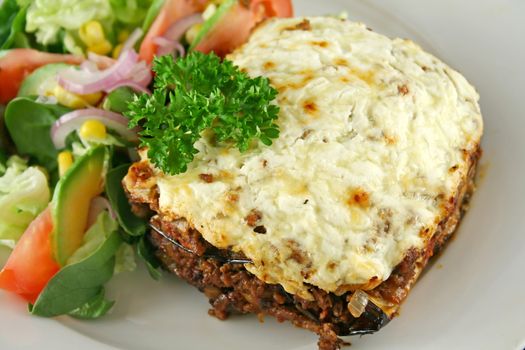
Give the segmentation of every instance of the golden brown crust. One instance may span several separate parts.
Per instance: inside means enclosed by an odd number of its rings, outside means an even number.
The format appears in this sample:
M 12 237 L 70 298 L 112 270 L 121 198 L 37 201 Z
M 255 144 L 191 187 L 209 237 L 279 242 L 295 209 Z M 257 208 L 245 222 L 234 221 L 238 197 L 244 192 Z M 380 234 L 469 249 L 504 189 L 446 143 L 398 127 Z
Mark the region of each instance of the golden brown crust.
M 267 284 L 246 270 L 243 265 L 230 265 L 208 256 L 215 256 L 225 258 L 243 258 L 227 249 L 219 249 L 206 242 L 199 233 L 183 218 L 177 219 L 155 216 L 153 223 L 194 253 L 188 253 L 181 250 L 156 233 L 152 233 L 151 239 L 165 268 L 198 287 L 210 300 L 212 307 L 210 314 L 221 319 L 226 319 L 230 312 L 253 313 L 260 315 L 267 314 L 275 317 L 280 321 L 289 321 L 298 326 L 320 334 L 319 348 L 325 350 L 338 349 L 342 343 L 338 336 L 350 334 L 348 329 L 358 330 L 361 322 L 367 323 L 370 317 L 380 317 L 366 310 L 361 317 L 355 319 L 346 306 L 357 286 L 335 293 L 328 293 L 314 286 L 309 288 L 314 300 L 308 300 L 285 292 L 280 286 Z M 370 281 L 377 284 L 366 292 L 373 304 L 378 306 L 390 319 L 396 315 L 401 304 L 432 256 L 442 249 L 455 230 L 465 209 L 469 198 L 474 189 L 474 179 L 477 162 L 481 155 L 479 146 L 475 151 L 466 154 L 469 170 L 467 175 L 458 188 L 455 197 L 443 201 L 443 215 L 434 233 L 424 229 L 422 234 L 428 237 L 428 243 L 423 250 L 411 249 L 386 281 Z M 149 205 L 152 210 L 158 211 L 158 192 L 149 163 L 144 161 L 133 164 L 123 182 L 133 205 Z M 255 212 L 247 219 L 252 225 L 256 225 L 260 215 Z M 296 259 L 304 259 L 303 255 L 298 250 Z M 359 195 L 355 202 L 362 203 L 363 195 Z

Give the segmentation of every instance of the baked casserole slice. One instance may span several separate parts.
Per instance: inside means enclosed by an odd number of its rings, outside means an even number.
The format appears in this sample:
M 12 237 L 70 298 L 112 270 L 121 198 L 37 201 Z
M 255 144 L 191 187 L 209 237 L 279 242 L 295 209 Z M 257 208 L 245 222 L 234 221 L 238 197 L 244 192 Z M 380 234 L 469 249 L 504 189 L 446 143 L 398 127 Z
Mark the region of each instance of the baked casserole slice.
M 131 202 L 139 206 L 147 206 L 154 212 L 150 239 L 165 267 L 195 286 L 210 299 L 212 315 L 224 320 L 232 312 L 266 314 L 318 333 L 320 349 L 336 349 L 341 343 L 339 336 L 368 333 L 378 330 L 394 316 L 431 256 L 441 249 L 456 228 L 472 190 L 483 125 L 475 89 L 457 72 L 409 40 L 392 39 L 369 30 L 364 24 L 326 17 L 269 20 L 258 26 L 249 41 L 228 57 L 250 76 L 266 76 L 278 91 L 280 137 L 270 146 L 255 144 L 246 152 L 216 144 L 207 134 L 195 145 L 199 152 L 186 173 L 173 176 L 164 174 L 149 162 L 145 150 L 141 150 L 141 160 L 131 167 L 123 182 Z

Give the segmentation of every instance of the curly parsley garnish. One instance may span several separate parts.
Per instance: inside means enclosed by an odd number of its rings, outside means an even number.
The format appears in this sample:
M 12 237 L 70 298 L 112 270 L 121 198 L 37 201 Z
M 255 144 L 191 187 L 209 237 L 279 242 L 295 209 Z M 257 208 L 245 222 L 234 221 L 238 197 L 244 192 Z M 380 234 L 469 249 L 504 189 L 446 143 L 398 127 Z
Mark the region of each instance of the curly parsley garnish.
M 147 146 L 149 160 L 165 173 L 174 175 L 185 172 L 188 165 L 199 151 L 193 146 L 201 137 L 202 132 L 208 129 L 213 130 L 215 141 L 234 144 L 242 153 L 246 151 L 254 139 L 259 139 L 264 145 L 272 145 L 272 139 L 279 137 L 279 128 L 274 122 L 278 115 L 279 107 L 271 103 L 278 93 L 269 83 L 267 78 L 260 77 L 251 79 L 246 73 L 242 72 L 229 61 L 221 59 L 214 54 L 205 54 L 198 52 L 191 52 L 187 57 L 175 60 L 170 56 L 159 57 L 154 60 L 153 69 L 156 74 L 154 82 L 154 90 L 152 95 L 144 94 L 135 97 L 126 114 L 130 119 L 130 127 L 141 126 L 140 136 L 141 146 Z

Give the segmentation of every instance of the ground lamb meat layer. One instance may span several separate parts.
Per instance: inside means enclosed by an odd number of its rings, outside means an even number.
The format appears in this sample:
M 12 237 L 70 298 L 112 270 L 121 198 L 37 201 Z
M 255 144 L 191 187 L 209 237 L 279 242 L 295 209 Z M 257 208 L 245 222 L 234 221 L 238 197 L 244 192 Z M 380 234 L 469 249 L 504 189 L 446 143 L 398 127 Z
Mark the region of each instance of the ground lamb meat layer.
M 212 307 L 209 314 L 223 320 L 233 313 L 268 315 L 274 316 L 279 321 L 290 321 L 295 325 L 312 331 L 320 335 L 318 345 L 321 350 L 337 350 L 343 343 L 339 336 L 369 333 L 382 327 L 396 314 L 400 304 L 404 299 L 431 257 L 441 250 L 456 228 L 464 211 L 473 188 L 473 180 L 477 162 L 481 154 L 479 150 L 467 156 L 470 164 L 470 171 L 459 189 L 457 196 L 449 201 L 448 212 L 424 251 L 412 250 L 396 268 L 388 279 L 377 287 L 367 292 L 370 301 L 361 317 L 354 317 L 347 307 L 353 292 L 348 292 L 339 296 L 324 291 L 312 286 L 310 291 L 315 300 L 306 300 L 286 292 L 278 285 L 267 284 L 260 280 L 245 269 L 243 264 L 227 263 L 228 259 L 243 259 L 227 250 L 219 250 L 204 240 L 199 232 L 190 226 L 183 218 L 176 220 L 164 220 L 161 215 L 156 215 L 151 218 L 151 224 L 160 229 L 166 237 L 152 229 L 150 236 L 150 241 L 156 249 L 156 253 L 164 267 L 196 287 L 208 297 Z M 158 196 L 154 187 L 144 193 L 128 193 L 132 203 L 138 207 L 146 205 L 154 211 L 158 211 Z M 140 162 L 133 165 L 128 174 L 126 188 L 130 190 L 130 181 L 135 184 L 148 182 L 151 172 L 148 164 Z M 184 250 L 172 243 L 169 239 L 175 240 L 191 252 Z

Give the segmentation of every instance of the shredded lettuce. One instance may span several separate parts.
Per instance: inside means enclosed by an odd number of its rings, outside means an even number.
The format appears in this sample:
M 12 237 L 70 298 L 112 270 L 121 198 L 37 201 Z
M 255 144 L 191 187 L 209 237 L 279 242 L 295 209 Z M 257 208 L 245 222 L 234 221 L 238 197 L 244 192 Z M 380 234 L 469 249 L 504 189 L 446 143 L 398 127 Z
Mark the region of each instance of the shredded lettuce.
M 25 161 L 17 156 L 12 156 L 7 162 L 7 168 L 4 175 L 0 179 L 0 244 L 13 248 L 15 244 L 30 223 L 47 205 L 50 199 L 50 191 L 48 185 L 48 180 L 44 172 L 40 169 L 36 167 L 28 167 Z
M 75 31 L 79 29 L 81 25 L 91 20 L 95 20 L 106 23 L 112 20 L 113 14 L 109 0 L 36 0 L 30 4 L 28 10 L 26 20 L 26 31 L 36 33 L 37 42 L 44 45 L 55 43 L 59 40 L 59 34 L 62 29 L 69 31 Z
M 95 222 L 88 230 L 85 234 L 83 240 L 83 245 L 75 251 L 75 253 L 68 259 L 67 265 L 71 265 L 80 262 L 88 257 L 101 246 L 110 235 L 118 229 L 118 224 L 116 220 L 112 219 L 106 211 L 102 211 L 98 216 Z
M 146 14 L 152 3 L 152 0 L 110 0 L 110 2 L 116 17 L 119 21 L 126 24 L 130 24 L 137 25 L 141 24 L 146 16 Z
M 136 263 L 134 249 L 132 245 L 126 244 L 122 244 L 118 251 L 116 253 L 116 257 L 114 274 L 118 274 L 124 272 L 131 272 L 135 270 L 137 265 Z

